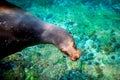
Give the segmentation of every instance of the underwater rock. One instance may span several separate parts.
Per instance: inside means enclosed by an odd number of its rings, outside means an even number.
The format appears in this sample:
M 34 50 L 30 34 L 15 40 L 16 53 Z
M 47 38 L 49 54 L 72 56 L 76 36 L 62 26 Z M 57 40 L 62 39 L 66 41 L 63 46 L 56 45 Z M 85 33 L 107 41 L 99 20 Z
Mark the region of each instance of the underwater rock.
M 73 25 L 75 23 L 71 21 L 66 23 L 69 25 Z
M 110 41 L 115 43 L 116 42 L 116 38 L 114 37 L 113 37 L 110 39 L 112 40 Z
M 61 80 L 94 80 L 94 78 L 86 73 L 85 73 L 78 69 L 74 69 L 76 70 L 71 70 L 66 74 L 59 79 Z
M 115 56 L 111 56 L 111 59 L 114 60 L 115 58 Z
M 46 17 L 46 19 L 49 19 L 53 17 L 53 16 L 52 12 L 50 15 L 49 13 Z
M 77 49 L 75 44 L 73 40 L 71 35 L 63 29 L 59 27 L 52 24 L 47 23 L 40 20 L 31 14 L 24 10 L 4 0 L 5 1 L 0 1 L 0 52 L 2 53 L 0 57 L 1 58 L 3 58 L 9 55 L 22 50 L 27 47 L 42 43 L 49 43 L 53 44 L 57 47 L 63 52 L 70 57 L 71 60 L 76 61 L 80 56 L 80 51 Z
M 116 4 L 111 7 L 115 10 L 115 11 L 120 13 L 120 4 Z
M 93 63 L 97 66 L 101 64 L 99 62 L 95 62 Z
M 101 73 L 103 70 L 99 67 L 101 66 L 95 66 L 95 70 L 99 73 Z

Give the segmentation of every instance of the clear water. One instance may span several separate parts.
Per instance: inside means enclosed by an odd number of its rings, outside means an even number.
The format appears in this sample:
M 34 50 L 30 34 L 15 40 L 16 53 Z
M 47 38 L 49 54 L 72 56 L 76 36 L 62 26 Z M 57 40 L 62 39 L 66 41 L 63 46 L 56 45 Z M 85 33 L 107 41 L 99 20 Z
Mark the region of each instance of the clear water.
M 2 66 L 0 69 L 0 75 L 6 80 L 60 80 L 120 80 L 120 0 L 7 0 L 14 4 L 21 7 L 22 9 L 26 10 L 36 16 L 42 20 L 59 26 L 63 28 L 67 31 L 70 32 L 73 37 L 78 48 L 82 51 L 82 55 L 80 59 L 78 61 L 74 62 L 70 60 L 59 51 L 54 45 L 50 44 L 42 44 L 30 47 L 27 48 L 15 54 L 5 58 L 0 63 Z

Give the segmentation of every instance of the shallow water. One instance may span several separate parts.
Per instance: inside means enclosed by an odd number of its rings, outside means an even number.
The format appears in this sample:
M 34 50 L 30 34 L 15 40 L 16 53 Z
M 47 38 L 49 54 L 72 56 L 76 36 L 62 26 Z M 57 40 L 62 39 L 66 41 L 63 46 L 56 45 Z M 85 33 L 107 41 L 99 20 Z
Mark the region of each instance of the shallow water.
M 81 50 L 82 54 L 81 58 L 78 61 L 74 62 L 64 55 L 53 45 L 51 44 L 42 44 L 30 47 L 27 48 L 13 55 L 7 57 L 0 62 L 1 67 L 0 68 L 0 77 L 5 79 L 6 80 L 60 80 L 120 80 L 120 1 L 118 0 L 105 0 L 107 1 L 101 0 L 48 0 L 45 1 L 41 0 L 11 0 L 7 0 L 14 4 L 19 6 L 24 9 L 33 14 L 42 20 L 59 26 L 63 28 L 67 31 L 70 32 L 73 37 L 78 48 Z

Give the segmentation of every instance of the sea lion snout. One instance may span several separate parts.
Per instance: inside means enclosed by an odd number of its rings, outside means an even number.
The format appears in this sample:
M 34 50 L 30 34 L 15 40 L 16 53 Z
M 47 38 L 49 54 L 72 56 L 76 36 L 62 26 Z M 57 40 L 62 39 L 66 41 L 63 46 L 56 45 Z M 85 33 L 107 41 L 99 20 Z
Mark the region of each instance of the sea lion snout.
M 73 40 L 66 42 L 66 45 L 64 45 L 61 49 L 62 52 L 64 52 L 67 55 L 69 56 L 72 61 L 75 61 L 78 60 L 80 58 L 80 51 L 76 48 L 75 43 L 73 42 Z M 64 44 L 65 44 L 65 43 Z
M 77 61 L 80 57 L 80 51 L 78 49 L 75 53 L 71 53 L 74 55 L 70 56 L 70 59 L 73 61 Z
M 62 52 L 66 53 L 65 54 L 69 56 L 69 58 L 73 61 L 77 61 L 80 57 L 80 51 L 76 49 L 73 47 L 72 48 L 67 50 L 68 49 L 64 50 L 62 48 Z

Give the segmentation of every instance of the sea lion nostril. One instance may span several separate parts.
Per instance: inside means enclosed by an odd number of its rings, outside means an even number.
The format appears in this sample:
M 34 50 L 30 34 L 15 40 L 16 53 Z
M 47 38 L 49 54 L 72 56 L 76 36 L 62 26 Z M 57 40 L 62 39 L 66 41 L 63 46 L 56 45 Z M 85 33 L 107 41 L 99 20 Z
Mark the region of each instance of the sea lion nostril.
M 76 56 L 75 55 L 74 59 L 77 60 L 80 58 Z

